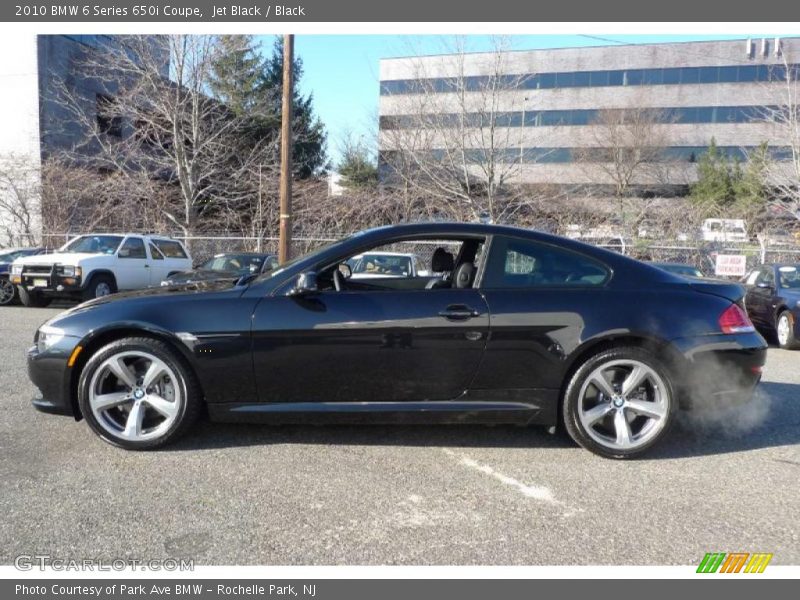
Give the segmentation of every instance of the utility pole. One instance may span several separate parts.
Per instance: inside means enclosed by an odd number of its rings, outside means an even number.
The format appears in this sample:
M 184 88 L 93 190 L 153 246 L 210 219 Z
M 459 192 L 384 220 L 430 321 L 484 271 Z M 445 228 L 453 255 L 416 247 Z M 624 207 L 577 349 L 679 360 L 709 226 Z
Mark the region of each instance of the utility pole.
M 281 153 L 280 194 L 279 262 L 283 264 L 291 258 L 292 211 L 291 207 L 292 193 L 292 133 L 291 129 L 292 119 L 293 77 L 293 56 L 294 34 L 285 34 L 283 41 L 283 77 L 282 100 Z

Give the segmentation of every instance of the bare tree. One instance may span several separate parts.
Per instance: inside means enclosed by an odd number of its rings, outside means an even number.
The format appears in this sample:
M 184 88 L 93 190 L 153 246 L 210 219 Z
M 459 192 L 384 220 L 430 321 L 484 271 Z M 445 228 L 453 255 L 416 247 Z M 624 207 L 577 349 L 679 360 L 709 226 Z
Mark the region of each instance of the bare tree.
M 259 131 L 251 116 L 237 114 L 208 95 L 216 37 L 201 35 L 171 35 L 162 36 L 118 36 L 101 48 L 87 51 L 79 66 L 80 70 L 100 83 L 107 95 L 88 98 L 66 81 L 59 86 L 58 101 L 87 134 L 86 140 L 67 154 L 73 163 L 97 170 L 116 173 L 137 182 L 142 173 L 178 189 L 179 202 L 164 202 L 159 207 L 166 221 L 185 236 L 195 235 L 201 227 L 201 217 L 222 220 L 233 211 L 249 205 L 258 191 L 260 165 L 275 164 L 277 139 L 263 128 Z M 169 57 L 169 74 L 165 73 L 164 64 Z
M 625 108 L 600 110 L 588 129 L 588 141 L 592 144 L 582 146 L 575 150 L 575 160 L 583 164 L 593 181 L 604 179 L 614 185 L 614 197 L 621 198 L 628 194 L 632 185 L 638 182 L 655 183 L 662 181 L 660 175 L 665 156 L 665 149 L 669 144 L 668 126 L 670 122 L 669 116 L 664 109 L 633 106 Z
M 39 167 L 30 158 L 14 154 L 0 156 L 0 225 L 9 245 L 32 245 L 37 243 L 39 238 L 39 217 L 40 213 L 39 202 L 40 189 L 39 178 Z
M 393 176 L 408 190 L 414 190 L 437 201 L 455 202 L 461 206 L 456 211 L 473 220 L 484 218 L 500 221 L 508 220 L 519 208 L 521 200 L 517 184 L 524 159 L 534 160 L 523 155 L 524 146 L 531 143 L 532 129 L 524 126 L 526 101 L 524 83 L 531 75 L 513 75 L 506 41 L 497 39 L 494 51 L 484 59 L 483 75 L 475 77 L 468 72 L 468 59 L 463 43 L 459 38 L 452 53 L 441 57 L 416 59 L 414 66 L 415 89 L 403 96 L 390 96 L 395 116 L 384 117 L 381 130 L 382 160 Z M 449 75 L 445 80 L 436 76 L 443 72 Z
M 781 148 L 779 155 L 771 157 L 766 166 L 765 173 L 766 185 L 772 192 L 771 205 L 776 209 L 800 219 L 800 69 L 795 65 L 797 57 L 793 60 L 787 53 L 783 53 L 783 68 L 774 73 L 776 82 L 769 84 L 771 96 L 776 101 L 772 105 L 761 107 L 760 112 L 764 121 L 770 128 L 770 135 L 773 146 Z

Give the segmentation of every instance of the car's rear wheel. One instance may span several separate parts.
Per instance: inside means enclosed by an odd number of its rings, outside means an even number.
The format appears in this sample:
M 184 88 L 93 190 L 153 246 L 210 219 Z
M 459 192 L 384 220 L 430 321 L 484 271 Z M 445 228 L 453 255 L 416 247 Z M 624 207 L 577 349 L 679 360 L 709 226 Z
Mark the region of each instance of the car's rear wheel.
M 114 445 L 133 450 L 152 449 L 174 441 L 187 430 L 198 416 L 202 402 L 199 386 L 190 368 L 179 354 L 164 342 L 148 338 L 126 338 L 108 344 L 91 357 L 81 374 L 79 384 L 79 406 L 89 426 L 104 440 Z
M 650 352 L 636 347 L 623 347 L 603 351 L 585 361 L 575 372 L 568 385 L 563 404 L 563 417 L 568 434 L 581 446 L 601 456 L 612 458 L 633 458 L 648 450 L 664 438 L 673 420 L 678 407 L 668 369 L 664 363 Z
M 800 346 L 795 337 L 795 321 L 794 316 L 791 311 L 785 310 L 779 315 L 776 327 L 776 335 L 779 346 L 784 349 L 797 350 Z
M 0 277 L 0 306 L 3 306 L 12 304 L 16 298 L 16 288 L 7 277 Z
M 46 307 L 51 303 L 52 299 L 44 296 L 39 291 L 33 290 L 30 291 L 22 286 L 18 286 L 17 289 L 19 298 L 23 305 L 27 307 Z

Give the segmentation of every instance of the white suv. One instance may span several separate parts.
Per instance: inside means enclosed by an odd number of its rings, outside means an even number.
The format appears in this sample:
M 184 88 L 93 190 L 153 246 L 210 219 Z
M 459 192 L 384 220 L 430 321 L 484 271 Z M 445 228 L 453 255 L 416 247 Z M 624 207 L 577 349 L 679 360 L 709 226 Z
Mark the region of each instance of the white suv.
M 20 299 L 25 306 L 46 306 L 55 297 L 91 299 L 119 291 L 140 289 L 159 284 L 173 273 L 191 269 L 192 261 L 185 247 L 179 241 L 159 236 L 128 234 L 88 234 L 72 239 L 55 253 L 21 258 L 11 265 L 11 280 L 17 287 Z

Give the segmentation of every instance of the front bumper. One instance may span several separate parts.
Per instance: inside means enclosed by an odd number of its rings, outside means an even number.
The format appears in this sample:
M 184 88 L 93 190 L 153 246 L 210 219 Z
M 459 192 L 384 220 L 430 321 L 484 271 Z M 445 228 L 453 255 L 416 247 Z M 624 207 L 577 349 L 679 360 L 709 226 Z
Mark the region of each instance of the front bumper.
M 38 388 L 38 394 L 33 398 L 32 403 L 37 410 L 47 413 L 72 416 L 79 420 L 80 416 L 73 403 L 72 369 L 68 365 L 68 360 L 79 340 L 69 336 L 65 336 L 59 343 L 41 353 L 36 345 L 27 350 L 27 367 L 30 380 Z
M 732 335 L 712 335 L 695 338 L 683 338 L 674 342 L 685 358 L 678 367 L 679 393 L 682 405 L 686 408 L 709 409 L 740 405 L 752 400 L 756 387 L 760 381 L 767 354 L 767 344 L 757 332 Z
M 23 287 L 27 290 L 40 293 L 47 295 L 62 295 L 69 296 L 81 292 L 83 288 L 83 281 L 81 275 L 68 276 L 58 272 L 59 265 L 54 265 L 48 272 L 40 271 L 23 270 L 21 274 L 11 276 L 11 280 L 13 284 Z

